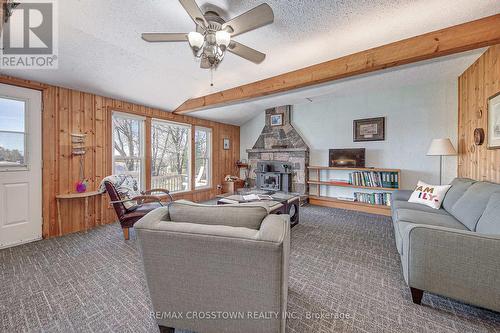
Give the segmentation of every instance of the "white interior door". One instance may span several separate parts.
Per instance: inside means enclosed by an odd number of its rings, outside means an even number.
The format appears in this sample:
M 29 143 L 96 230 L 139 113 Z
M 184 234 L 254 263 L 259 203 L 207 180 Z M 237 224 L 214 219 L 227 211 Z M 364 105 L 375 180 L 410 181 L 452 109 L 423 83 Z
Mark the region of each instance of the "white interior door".
M 41 169 L 42 165 L 41 106 L 41 91 L 0 84 L 0 248 L 3 248 L 40 239 L 42 235 L 42 188 Z

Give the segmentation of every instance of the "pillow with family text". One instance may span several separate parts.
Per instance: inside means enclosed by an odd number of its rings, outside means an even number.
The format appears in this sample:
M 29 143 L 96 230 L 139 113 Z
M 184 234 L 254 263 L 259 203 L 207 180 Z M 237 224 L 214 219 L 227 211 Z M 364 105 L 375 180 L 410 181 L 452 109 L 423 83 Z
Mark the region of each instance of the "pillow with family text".
M 416 203 L 425 205 L 435 209 L 439 209 L 447 192 L 452 185 L 432 185 L 419 181 L 413 193 L 408 201 L 412 203 Z

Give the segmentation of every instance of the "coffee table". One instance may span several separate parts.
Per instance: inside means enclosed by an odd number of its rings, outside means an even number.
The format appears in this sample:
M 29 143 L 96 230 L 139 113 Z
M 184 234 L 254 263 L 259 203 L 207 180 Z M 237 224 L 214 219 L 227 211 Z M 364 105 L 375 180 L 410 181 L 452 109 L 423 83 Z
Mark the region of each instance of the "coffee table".
M 240 194 L 235 194 L 219 197 L 217 204 L 219 205 L 241 203 L 246 203 L 268 201 L 273 201 L 278 203 L 281 205 L 275 205 L 276 208 L 271 207 L 270 214 L 290 214 L 290 219 L 291 227 L 293 227 L 299 223 L 300 194 L 280 192 L 271 192 L 267 194 L 260 191 L 255 191 L 258 193 L 246 192 Z M 260 195 L 260 200 L 244 200 L 243 195 L 255 194 Z

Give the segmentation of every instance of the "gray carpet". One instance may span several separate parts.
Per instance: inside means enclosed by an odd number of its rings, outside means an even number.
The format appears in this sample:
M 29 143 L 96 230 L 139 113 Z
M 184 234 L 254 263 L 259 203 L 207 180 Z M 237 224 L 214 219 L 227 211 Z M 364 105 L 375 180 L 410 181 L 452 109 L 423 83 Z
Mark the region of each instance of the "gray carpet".
M 402 277 L 400 263 L 394 243 L 393 233 L 389 218 L 326 208 L 308 206 L 301 209 L 301 223 L 292 230 L 292 243 L 288 311 L 296 315 L 287 322 L 289 332 L 500 332 L 500 314 L 460 303 L 441 297 L 425 294 L 422 306 L 414 305 Z M 120 227 L 116 224 L 97 228 L 87 233 L 80 233 L 54 239 L 41 241 L 0 251 L 0 332 L 158 332 L 155 323 L 149 317 L 151 307 L 139 261 L 135 241 L 123 242 Z M 310 312 L 323 318 L 311 319 L 305 318 Z

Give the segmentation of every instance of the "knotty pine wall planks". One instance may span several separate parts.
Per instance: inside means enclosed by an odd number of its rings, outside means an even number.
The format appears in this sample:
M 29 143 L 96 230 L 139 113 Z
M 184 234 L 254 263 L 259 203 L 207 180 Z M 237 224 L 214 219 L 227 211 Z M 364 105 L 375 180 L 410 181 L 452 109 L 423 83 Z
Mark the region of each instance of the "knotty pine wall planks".
M 235 175 L 239 174 L 235 164 L 239 157 L 239 142 L 240 138 L 239 127 L 191 117 L 177 115 L 160 110 L 70 89 L 0 75 L 0 83 L 22 86 L 43 91 L 42 139 L 44 165 L 43 170 L 43 238 L 59 235 L 55 197 L 56 194 L 71 193 L 75 192 L 75 184 L 79 177 L 79 158 L 71 156 L 70 133 L 87 133 L 86 141 L 87 151 L 84 162 L 85 176 L 89 181 L 89 191 L 97 189 L 103 177 L 111 174 L 111 114 L 113 110 L 144 116 L 148 119 L 156 118 L 212 128 L 213 175 L 212 188 L 203 190 L 193 191 L 175 195 L 176 199 L 187 199 L 195 201 L 208 200 L 220 192 L 215 187 L 223 182 L 225 175 L 230 174 Z M 84 200 L 61 200 L 62 234 L 76 232 L 84 229 L 83 208 Z M 100 224 L 114 222 L 116 218 L 114 211 L 109 205 L 109 201 L 106 194 L 103 209 L 99 208 L 99 199 L 91 199 L 89 207 L 89 226 L 93 227 Z M 223 138 L 231 139 L 231 146 L 229 150 L 223 150 Z
M 483 128 L 486 134 L 488 129 L 487 122 L 487 102 L 489 97 L 500 91 L 500 44 L 491 47 L 472 65 L 459 77 L 459 123 L 458 128 L 459 140 L 458 173 L 460 177 L 466 177 L 478 180 L 491 181 L 496 183 L 500 183 L 500 149 L 488 149 L 486 139 L 484 144 L 480 146 L 474 146 L 474 128 Z

